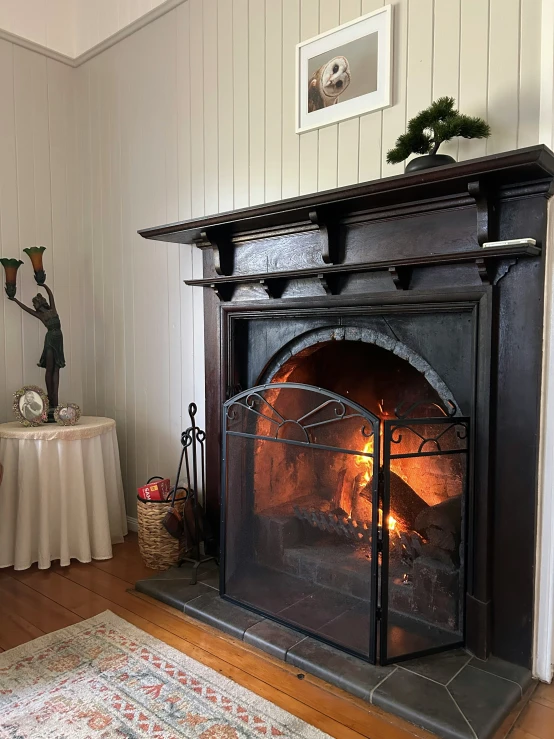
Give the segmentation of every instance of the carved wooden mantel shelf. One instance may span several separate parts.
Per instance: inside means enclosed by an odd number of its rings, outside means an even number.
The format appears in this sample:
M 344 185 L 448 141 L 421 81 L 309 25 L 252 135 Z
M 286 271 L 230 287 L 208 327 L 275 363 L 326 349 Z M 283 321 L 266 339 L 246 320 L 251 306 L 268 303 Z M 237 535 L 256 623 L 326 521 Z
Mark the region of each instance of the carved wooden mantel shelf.
M 552 177 L 554 173 L 554 155 L 546 146 L 540 145 L 414 173 L 406 174 L 197 219 L 140 230 L 140 235 L 147 239 L 195 245 L 213 253 L 213 263 L 205 262 L 204 279 L 188 280 L 186 284 L 213 288 L 220 299 L 227 301 L 232 299 L 238 285 L 247 283 L 260 285 L 270 298 L 280 298 L 289 281 L 307 278 L 318 279 L 328 295 L 340 293 L 343 280 L 350 275 L 384 270 L 389 272 L 396 289 L 409 289 L 412 269 L 422 265 L 474 263 L 484 283 L 497 280 L 496 266 L 500 260 L 541 254 L 540 240 L 530 233 L 510 233 L 510 239 L 535 239 L 536 244 L 522 242 L 509 246 L 501 244 L 482 247 L 484 243 L 496 242 L 504 236 L 498 232 L 499 209 L 510 201 L 541 195 L 550 198 Z M 454 212 L 471 211 L 473 236 L 469 239 L 451 242 L 447 248 L 437 242 L 431 229 L 427 243 L 419 242 L 418 247 L 390 249 L 390 238 L 379 240 L 379 224 L 412 217 Z M 240 245 L 308 233 L 318 233 L 319 257 L 305 266 L 283 264 L 263 271 L 237 264 L 236 251 Z M 366 233 L 367 246 L 362 257 L 345 250 L 346 231 L 373 224 L 377 229 Z

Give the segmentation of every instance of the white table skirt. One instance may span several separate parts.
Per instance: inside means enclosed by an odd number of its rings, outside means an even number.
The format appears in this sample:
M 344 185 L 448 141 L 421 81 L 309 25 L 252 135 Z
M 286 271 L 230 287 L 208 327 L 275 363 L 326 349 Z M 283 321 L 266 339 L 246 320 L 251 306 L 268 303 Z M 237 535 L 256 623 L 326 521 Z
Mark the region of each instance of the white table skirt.
M 47 569 L 55 559 L 65 566 L 74 558 L 82 562 L 112 558 L 112 543 L 120 543 L 127 532 L 126 516 L 115 423 L 112 419 L 88 417 L 82 417 L 78 425 L 66 427 L 50 424 L 29 428 L 22 427 L 18 422 L 0 424 L 0 462 L 4 468 L 3 482 L 0 486 L 0 568 L 12 566 L 17 570 L 26 569 L 36 562 L 40 569 Z

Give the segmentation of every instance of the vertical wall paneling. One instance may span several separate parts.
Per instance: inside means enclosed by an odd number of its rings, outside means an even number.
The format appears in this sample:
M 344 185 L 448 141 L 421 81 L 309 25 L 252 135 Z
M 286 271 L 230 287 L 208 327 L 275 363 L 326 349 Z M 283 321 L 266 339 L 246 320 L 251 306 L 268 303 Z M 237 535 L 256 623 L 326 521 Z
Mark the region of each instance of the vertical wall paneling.
M 14 257 L 20 253 L 19 234 L 19 215 L 17 158 L 14 107 L 15 109 L 14 80 L 14 46 L 0 39 L 0 88 L 2 95 L 2 104 L 0 108 L 0 253 L 2 257 Z M 2 395 L 0 402 L 0 418 L 2 422 L 12 419 L 12 393 L 23 385 L 23 375 L 22 318 L 20 308 L 7 300 L 2 292 L 2 304 L 0 310 L 0 318 L 4 329 L 0 338 L 0 391 Z
M 55 277 L 52 270 L 50 176 L 48 158 L 48 111 L 46 77 L 46 58 L 18 47 L 14 47 L 14 80 L 18 210 L 20 214 L 19 223 L 19 249 L 12 255 L 26 261 L 19 273 L 18 299 L 32 308 L 31 299 L 38 291 L 26 256 L 20 251 L 25 247 L 41 244 L 50 248 L 47 253 L 48 259 L 45 266 L 51 287 L 55 288 Z M 41 337 L 44 333 L 39 321 L 21 312 L 24 377 L 24 383 L 44 386 L 44 373 L 36 366 L 42 352 Z M 37 192 L 41 194 L 39 198 L 35 197 Z
M 249 1 L 248 30 L 249 64 L 249 169 L 249 191 L 250 205 L 262 203 L 265 199 L 265 90 L 265 2 L 258 0 L 255 2 Z
M 318 190 L 327 190 L 337 187 L 338 161 L 338 123 L 319 129 L 318 154 L 319 161 L 318 174 Z M 319 17 L 319 33 L 324 32 L 338 26 L 340 22 L 340 0 L 320 0 Z
M 359 128 L 359 137 L 358 178 L 360 182 L 378 179 L 381 175 L 381 160 L 382 154 L 381 149 L 383 114 L 381 110 L 360 117 Z M 376 10 L 384 5 L 384 0 L 362 0 L 362 14 L 366 14 Z
M 190 87 L 191 121 L 191 138 L 194 143 L 191 147 L 192 207 L 191 216 L 202 216 L 205 212 L 204 181 L 205 176 L 204 167 L 204 100 L 203 47 L 203 0 L 188 0 L 190 17 L 189 36 L 185 41 L 190 50 L 190 78 L 193 82 Z
M 65 341 L 66 368 L 60 372 L 60 402 L 72 402 L 82 405 L 82 323 L 79 258 L 73 258 L 71 252 L 77 248 L 75 243 L 77 202 L 76 197 L 73 137 L 75 133 L 75 125 L 73 101 L 73 76 L 70 68 L 48 58 L 47 69 L 49 152 L 51 188 L 52 254 L 52 274 L 47 276 L 50 281 L 55 280 L 56 306 L 61 318 Z M 45 330 L 39 325 L 41 341 Z
M 175 458 L 180 451 L 181 413 L 182 356 L 181 341 L 181 294 L 185 289 L 180 276 L 180 252 L 182 248 L 177 244 L 167 244 L 167 307 L 168 329 L 167 374 L 167 386 L 164 390 L 164 403 L 168 409 L 168 425 L 167 432 L 169 443 L 163 445 L 166 454 L 160 461 L 160 469 L 171 468 L 175 463 Z M 178 8 L 166 16 L 167 24 L 166 31 L 171 43 L 165 45 L 165 60 L 168 70 L 164 95 L 168 103 L 165 136 L 166 153 L 165 157 L 166 177 L 166 214 L 167 222 L 178 220 L 180 207 L 179 186 L 181 179 L 179 173 L 180 162 L 179 153 L 179 99 L 182 94 L 179 84 L 178 65 L 178 28 Z
M 191 191 L 190 168 L 191 136 L 191 110 L 190 101 L 191 91 L 189 45 L 178 43 L 176 84 L 178 89 L 178 133 L 179 219 L 183 220 L 191 217 Z M 180 376 L 175 389 L 180 388 L 180 426 L 182 431 L 186 426 L 186 413 L 187 405 L 191 401 L 194 373 L 192 346 L 192 329 L 187 332 L 187 327 L 192 323 L 194 290 L 186 288 L 182 281 L 192 278 L 192 247 L 188 246 L 177 247 L 179 263 L 180 311 Z M 190 21 L 189 2 L 176 8 L 177 24 L 177 39 L 190 37 Z M 234 172 L 236 177 L 236 166 Z
M 281 199 L 282 163 L 282 101 L 284 88 L 282 76 L 282 24 L 283 0 L 265 0 L 265 145 L 265 201 L 275 201 Z
M 248 0 L 233 0 L 233 21 L 232 25 L 233 39 L 232 62 L 233 80 L 233 163 L 234 185 L 234 208 L 240 208 L 248 206 L 250 200 L 249 195 L 249 86 L 246 82 L 245 70 L 249 70 L 248 21 Z
M 203 0 L 203 75 L 204 97 L 204 156 L 205 178 L 205 204 L 206 214 L 217 213 L 219 209 L 219 153 L 218 130 L 218 58 L 219 54 L 218 43 L 218 0 Z
M 79 204 L 78 211 L 79 221 L 78 236 L 82 254 L 82 309 L 84 318 L 82 328 L 84 344 L 86 348 L 83 365 L 83 411 L 91 415 L 96 413 L 96 374 L 94 362 L 95 350 L 95 330 L 93 288 L 93 252 L 92 247 L 93 237 L 92 184 L 92 148 L 91 79 L 91 64 L 76 70 L 77 76 L 74 82 L 75 88 L 77 123 L 77 151 L 76 158 L 79 164 L 80 175 L 78 179 L 79 187 Z
M 300 134 L 300 194 L 308 193 L 317 191 L 318 175 L 318 151 L 319 131 L 315 130 Z M 300 32 L 302 41 L 311 38 L 319 33 L 319 0 L 303 0 L 300 4 Z
M 433 69 L 433 40 L 434 18 L 434 0 L 421 0 L 417 3 L 408 3 L 408 20 L 407 71 L 406 116 L 408 120 L 432 102 Z
M 99 89 L 101 101 L 101 111 L 99 137 L 100 181 L 98 186 L 100 195 L 102 267 L 101 278 L 102 289 L 97 291 L 98 300 L 103 300 L 104 332 L 104 407 L 103 414 L 111 418 L 115 418 L 115 383 L 114 379 L 115 367 L 114 317 L 114 292 L 117 287 L 114 272 L 115 245 L 113 239 L 113 213 L 117 195 L 113 188 L 112 171 L 113 167 L 112 154 L 111 121 L 114 115 L 115 94 L 113 90 L 117 74 L 110 74 L 110 70 L 116 68 L 116 59 L 119 49 L 111 48 L 102 58 Z
M 447 96 L 454 97 L 458 106 L 459 104 L 460 54 L 460 28 L 461 0 L 435 0 L 433 47 L 433 76 L 432 99 L 435 100 L 440 97 Z M 448 154 L 457 159 L 459 141 L 456 139 L 441 145 L 440 153 Z
M 459 104 L 460 110 L 469 115 L 478 115 L 488 120 L 488 79 L 489 0 L 464 0 L 461 4 L 460 57 Z M 486 140 L 460 140 L 458 150 L 460 158 L 466 159 L 486 155 Z
M 357 117 L 338 124 L 338 165 L 337 180 L 339 187 L 355 183 L 358 179 L 359 163 L 359 118 Z M 340 22 L 344 23 L 354 19 L 361 14 L 361 0 L 341 0 Z
M 519 112 L 519 67 L 520 45 L 520 0 L 490 0 L 489 55 L 488 118 L 492 131 L 491 136 L 487 142 L 487 154 L 517 148 L 517 131 Z
M 386 155 L 388 150 L 393 147 L 397 137 L 405 131 L 406 121 L 407 54 L 408 36 L 408 3 L 404 1 L 394 5 L 393 49 L 394 49 L 392 80 L 392 106 L 383 110 L 382 143 L 382 176 L 388 176 L 402 173 L 404 169 L 404 164 L 389 165 L 386 161 Z
M 537 142 L 540 113 L 541 45 L 537 41 L 541 32 L 541 4 L 530 0 L 521 0 L 520 16 L 521 28 L 521 45 L 519 71 L 519 108 L 517 136 L 517 148 L 525 147 Z
M 218 0 L 217 15 L 217 52 L 218 74 L 217 80 L 218 110 L 218 150 L 219 158 L 218 191 L 219 211 L 232 211 L 234 206 L 233 187 L 234 170 L 233 164 L 234 116 L 233 53 L 233 4 L 225 0 Z
M 296 45 L 300 39 L 300 0 L 284 0 L 283 5 L 283 26 L 282 75 L 284 91 L 282 98 L 282 197 L 287 198 L 297 196 L 299 192 L 299 137 L 295 131 L 296 75 L 295 59 Z

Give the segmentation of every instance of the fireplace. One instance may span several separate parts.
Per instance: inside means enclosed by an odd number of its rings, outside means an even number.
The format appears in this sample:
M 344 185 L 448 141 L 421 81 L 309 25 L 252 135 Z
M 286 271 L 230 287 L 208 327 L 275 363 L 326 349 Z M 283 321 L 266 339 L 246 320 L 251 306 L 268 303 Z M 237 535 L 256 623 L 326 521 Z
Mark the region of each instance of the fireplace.
M 204 288 L 205 308 L 207 463 L 206 509 L 214 524 L 221 523 L 221 597 L 263 617 L 370 663 L 388 663 L 461 646 L 481 659 L 494 655 L 526 669 L 531 665 L 533 637 L 533 586 L 538 470 L 546 213 L 554 171 L 554 156 L 543 146 L 536 147 L 143 231 L 144 238 L 195 244 L 204 254 L 204 277 L 188 283 Z
M 369 329 L 358 341 L 335 340 L 333 329 L 299 338 L 301 344 L 312 343 L 285 361 L 275 360 L 265 376 L 269 382 L 233 396 L 224 406 L 224 481 L 225 521 L 222 549 L 222 592 L 227 598 L 369 661 L 387 663 L 463 644 L 469 418 L 463 415 L 447 387 L 421 356 L 388 336 Z M 377 622 L 382 636 L 377 644 Z

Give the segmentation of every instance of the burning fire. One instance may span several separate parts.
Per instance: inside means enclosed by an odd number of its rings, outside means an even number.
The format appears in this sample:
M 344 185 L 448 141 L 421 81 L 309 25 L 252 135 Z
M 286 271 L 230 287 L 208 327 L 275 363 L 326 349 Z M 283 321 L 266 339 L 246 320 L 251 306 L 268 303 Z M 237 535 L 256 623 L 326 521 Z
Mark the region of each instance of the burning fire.
M 345 512 L 349 520 L 352 519 L 357 499 L 361 496 L 367 505 L 371 506 L 371 494 L 367 491 L 373 476 L 374 461 L 372 455 L 374 448 L 374 442 L 372 437 L 365 445 L 361 454 L 355 456 L 353 468 L 344 471 L 340 486 L 340 493 L 337 497 L 338 507 Z M 388 531 L 399 533 L 399 523 L 393 515 L 389 515 L 387 521 Z M 379 526 L 383 526 L 383 511 L 379 508 Z M 370 513 L 365 516 L 361 520 L 368 520 Z M 360 514 L 359 512 L 353 517 L 358 518 Z

